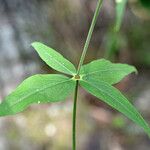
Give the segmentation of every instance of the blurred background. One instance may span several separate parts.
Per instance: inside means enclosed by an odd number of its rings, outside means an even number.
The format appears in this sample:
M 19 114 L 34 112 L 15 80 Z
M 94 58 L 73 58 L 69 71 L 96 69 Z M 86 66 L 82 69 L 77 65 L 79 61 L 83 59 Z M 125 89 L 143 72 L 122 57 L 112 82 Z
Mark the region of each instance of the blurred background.
M 30 45 L 34 41 L 40 41 L 55 49 L 62 54 L 77 66 L 95 8 L 97 0 L 8 0 L 0 0 L 0 101 L 14 89 L 21 81 L 30 76 L 39 73 L 57 73 L 52 70 L 39 58 L 37 54 Z M 104 0 L 102 10 L 97 22 L 85 62 L 87 63 L 94 59 L 102 58 L 104 57 L 114 62 L 120 62 L 135 65 L 139 71 L 138 75 L 131 75 L 127 77 L 120 83 L 115 86 L 124 93 L 137 108 L 148 122 L 150 122 L 150 32 L 150 0 L 129 0 L 127 4 L 126 10 L 121 29 L 119 33 L 114 33 L 113 27 L 115 22 L 115 0 Z M 33 105 L 25 111 L 14 116 L 4 117 L 0 117 L 0 150 L 71 150 L 72 108 L 72 96 L 62 103 L 56 103 L 44 105 Z M 77 127 L 77 150 L 149 150 L 150 145 L 150 141 L 142 129 L 122 115 L 108 106 L 101 102 L 80 88 L 78 104 Z

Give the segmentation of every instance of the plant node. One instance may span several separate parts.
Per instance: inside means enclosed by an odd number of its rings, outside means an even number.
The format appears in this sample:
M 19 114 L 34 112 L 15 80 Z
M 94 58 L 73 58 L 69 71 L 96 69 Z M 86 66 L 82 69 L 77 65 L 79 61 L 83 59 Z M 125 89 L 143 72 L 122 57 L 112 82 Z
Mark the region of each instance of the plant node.
M 75 75 L 74 78 L 76 80 L 80 80 L 80 75 Z

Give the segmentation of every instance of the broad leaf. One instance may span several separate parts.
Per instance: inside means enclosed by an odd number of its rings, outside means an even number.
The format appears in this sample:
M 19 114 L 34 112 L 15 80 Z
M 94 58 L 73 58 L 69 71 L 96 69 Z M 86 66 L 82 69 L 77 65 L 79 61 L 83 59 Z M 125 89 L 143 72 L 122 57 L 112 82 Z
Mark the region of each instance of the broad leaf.
M 119 31 L 120 29 L 124 14 L 125 7 L 127 2 L 127 0 L 116 0 L 116 31 Z
M 53 49 L 39 42 L 35 42 L 33 43 L 32 44 L 32 45 L 36 51 L 37 51 L 39 55 L 46 63 L 48 65 L 54 69 L 61 72 L 68 74 L 73 75 L 76 73 L 76 70 L 73 64 L 66 59 L 60 54 Z
M 92 61 L 91 63 L 84 65 L 81 69 L 81 73 L 80 73 L 83 79 L 86 80 L 96 81 L 97 82 L 102 81 L 106 82 L 110 84 L 114 84 L 118 82 L 124 78 L 127 75 L 133 72 L 137 72 L 136 68 L 132 66 L 125 64 L 116 63 L 112 63 L 109 61 L 104 59 L 100 59 L 98 60 Z
M 38 103 L 55 102 L 64 100 L 73 90 L 75 87 L 75 81 L 66 77 L 62 75 L 52 74 L 48 75 L 35 75 L 25 80 L 22 84 L 18 86 L 16 90 L 6 97 L 2 103 L 0 105 L 0 116 L 9 115 L 15 114 L 22 111 L 26 108 L 31 104 L 34 103 Z
M 122 95 L 120 91 L 118 91 L 118 90 L 107 83 L 103 82 L 104 81 L 97 83 L 98 82 L 83 81 L 85 80 L 81 81 L 80 82 L 81 86 L 85 89 L 90 93 L 97 97 L 109 105 L 117 110 L 122 113 L 133 121 L 144 129 L 149 135 L 150 137 L 150 129 L 148 125 L 144 120 L 140 114 L 132 104 Z

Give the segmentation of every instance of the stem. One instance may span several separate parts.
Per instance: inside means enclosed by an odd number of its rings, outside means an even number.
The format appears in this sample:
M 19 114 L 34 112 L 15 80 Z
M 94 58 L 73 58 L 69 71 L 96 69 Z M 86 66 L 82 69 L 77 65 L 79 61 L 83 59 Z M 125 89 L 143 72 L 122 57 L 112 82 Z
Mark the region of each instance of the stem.
M 87 50 L 89 46 L 89 45 L 92 35 L 97 19 L 102 5 L 102 1 L 104 0 L 98 0 L 96 7 L 96 8 L 93 19 L 92 20 L 92 21 L 87 37 L 83 50 L 79 63 L 76 76 L 77 77 L 76 79 L 76 83 L 74 95 L 74 100 L 73 111 L 72 130 L 72 150 L 76 150 L 76 113 L 77 103 L 78 89 L 79 81 L 78 77 L 80 72 L 80 70 L 85 58 Z
M 98 16 L 101 9 L 102 4 L 103 0 L 98 0 L 96 7 L 96 8 L 93 19 L 92 20 L 92 21 L 88 34 L 85 44 L 83 50 L 82 55 L 81 55 L 77 71 L 77 75 L 79 75 L 81 67 L 84 61 L 87 51 L 87 50 L 89 46 L 89 45 L 92 35 L 94 29 Z
M 73 150 L 76 150 L 76 112 L 77 102 L 78 88 L 79 81 L 77 79 L 76 84 L 74 95 L 74 100 L 73 113 L 73 120 L 72 133 L 73 133 L 72 136 L 72 146 Z

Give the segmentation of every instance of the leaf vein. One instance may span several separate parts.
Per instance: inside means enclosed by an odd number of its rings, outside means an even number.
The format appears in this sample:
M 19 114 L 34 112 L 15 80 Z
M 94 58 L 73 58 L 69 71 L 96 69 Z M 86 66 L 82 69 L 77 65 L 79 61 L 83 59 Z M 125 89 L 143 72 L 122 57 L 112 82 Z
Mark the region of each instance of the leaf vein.
M 99 90 L 104 93 L 107 94 L 109 97 L 111 97 L 113 100 L 117 101 L 120 105 L 122 105 L 125 110 L 132 114 L 134 116 L 136 115 L 136 117 L 138 117 L 138 118 L 141 120 L 141 117 L 139 118 L 139 116 L 138 116 L 139 115 L 137 111 L 134 111 L 134 112 L 129 109 L 123 105 L 121 102 L 112 96 L 110 94 L 101 89 L 100 88 L 84 80 L 84 82 L 87 82 L 90 85 L 96 88 L 97 90 Z M 143 124 L 140 120 L 141 123 Z M 130 105 L 130 103 L 129 104 Z M 122 99 L 122 98 L 121 98 Z M 127 101 L 128 102 L 128 101 Z M 135 113 L 136 113 L 136 114 Z M 138 114 L 138 115 L 137 114 Z M 143 120 L 143 119 L 142 119 Z
M 44 53 L 49 56 L 50 56 L 51 60 L 52 59 L 57 63 L 68 71 L 72 74 L 74 73 L 70 70 L 64 65 L 62 64 L 64 63 L 61 63 L 54 58 L 47 52 Z
M 90 75 L 102 72 L 113 71 L 121 71 L 125 69 L 106 69 L 104 70 L 100 70 L 91 72 L 84 74 L 81 75 L 86 76 Z
M 67 82 L 68 82 L 72 79 L 64 81 L 63 81 L 56 84 L 53 84 L 49 86 L 49 83 L 48 86 L 46 86 L 40 89 L 37 90 L 39 91 L 35 90 L 36 91 L 32 92 L 29 94 L 19 99 L 17 99 L 19 100 L 11 105 L 10 106 L 10 107 L 14 107 L 16 104 L 29 97 L 30 96 L 42 91 L 51 87 L 54 86 Z

